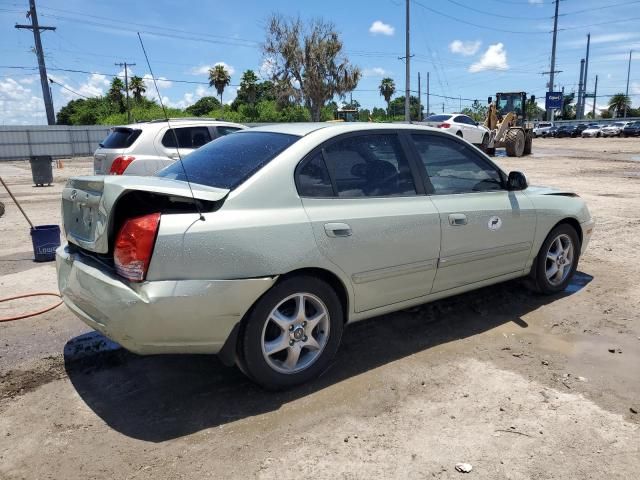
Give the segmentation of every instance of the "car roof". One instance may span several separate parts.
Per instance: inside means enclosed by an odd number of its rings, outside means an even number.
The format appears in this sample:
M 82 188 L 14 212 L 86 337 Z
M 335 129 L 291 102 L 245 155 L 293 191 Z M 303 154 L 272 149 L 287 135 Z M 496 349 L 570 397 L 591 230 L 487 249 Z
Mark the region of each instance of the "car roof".
M 313 132 L 321 130 L 328 131 L 335 134 L 360 131 L 365 131 L 374 129 L 378 130 L 415 129 L 422 129 L 440 131 L 437 129 L 419 124 L 397 123 L 352 122 L 319 122 L 317 123 L 310 122 L 306 123 L 281 123 L 259 126 L 251 129 L 248 131 L 258 131 L 288 134 L 300 136 L 305 136 Z
M 207 118 L 198 118 L 186 117 L 184 118 L 169 118 L 168 123 L 173 126 L 197 125 L 226 126 L 232 126 L 245 129 L 248 128 L 244 125 L 232 122 Z M 147 129 L 154 129 L 167 123 L 167 119 L 157 119 L 159 120 L 122 125 L 116 125 L 112 128 L 125 128 L 146 130 Z

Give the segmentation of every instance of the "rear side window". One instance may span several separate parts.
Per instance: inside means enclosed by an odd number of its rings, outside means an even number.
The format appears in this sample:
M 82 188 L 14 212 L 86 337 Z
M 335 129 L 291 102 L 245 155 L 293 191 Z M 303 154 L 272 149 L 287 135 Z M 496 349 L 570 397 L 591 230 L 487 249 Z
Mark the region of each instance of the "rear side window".
M 109 134 L 99 145 L 103 148 L 115 149 L 124 148 L 129 148 L 141 134 L 141 129 L 136 129 L 116 127 Z
M 170 129 L 165 132 L 161 142 L 164 147 L 171 148 L 176 148 L 176 136 L 178 141 L 178 148 L 185 148 L 194 149 L 202 146 L 211 141 L 210 133 L 208 127 L 185 127 L 181 128 Z
M 339 197 L 403 196 L 416 194 L 416 190 L 408 163 L 396 134 L 353 135 L 331 144 L 324 150 L 324 157 L 330 175 L 335 183 L 335 189 Z
M 219 188 L 232 189 L 241 184 L 279 154 L 298 140 L 299 136 L 268 132 L 244 131 L 233 135 L 228 135 L 217 139 L 184 157 L 182 162 L 190 182 Z M 159 172 L 157 176 L 186 181 L 181 162 L 176 162 Z
M 334 192 L 331 180 L 321 152 L 318 152 L 310 159 L 304 163 L 297 173 L 297 179 L 299 194 L 304 197 L 330 197 L 334 196 Z
M 503 189 L 502 180 L 498 171 L 473 151 L 471 146 L 442 136 L 428 135 L 412 135 L 413 140 L 428 176 L 434 188 L 435 194 L 456 194 L 499 190 Z

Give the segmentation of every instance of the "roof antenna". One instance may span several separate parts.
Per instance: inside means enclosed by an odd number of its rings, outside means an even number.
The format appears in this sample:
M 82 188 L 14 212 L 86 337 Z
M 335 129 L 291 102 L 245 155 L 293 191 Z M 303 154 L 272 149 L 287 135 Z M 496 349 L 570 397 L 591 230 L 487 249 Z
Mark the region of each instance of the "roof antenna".
M 199 202 L 196 199 L 192 189 L 191 184 L 180 153 L 178 139 L 175 129 L 171 128 L 171 126 L 156 80 L 155 75 L 154 75 L 139 31 L 137 33 L 138 37 L 153 81 L 164 116 L 168 126 L 173 135 L 176 149 L 176 152 L 183 171 L 184 176 L 190 190 L 194 205 L 201 221 L 205 221 L 205 218 L 202 213 Z

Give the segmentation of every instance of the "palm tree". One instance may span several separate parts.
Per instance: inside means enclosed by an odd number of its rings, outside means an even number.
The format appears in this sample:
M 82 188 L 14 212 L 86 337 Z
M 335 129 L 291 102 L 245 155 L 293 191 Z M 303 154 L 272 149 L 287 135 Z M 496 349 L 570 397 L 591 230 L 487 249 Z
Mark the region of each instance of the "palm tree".
M 390 103 L 391 98 L 394 94 L 396 90 L 395 84 L 392 78 L 383 78 L 379 87 L 380 95 L 383 96 L 387 104 L 387 115 L 389 115 Z
M 134 100 L 137 102 L 141 100 L 143 95 L 146 91 L 146 85 L 142 77 L 136 76 L 132 76 L 129 85 L 129 89 L 133 94 Z
M 631 98 L 623 93 L 619 93 L 612 96 L 609 101 L 608 105 L 608 109 L 613 112 L 615 117 L 621 117 L 624 111 L 631 108 Z
M 222 95 L 226 86 L 230 84 L 231 79 L 230 75 L 226 69 L 223 64 L 216 64 L 213 68 L 209 69 L 209 85 L 215 88 L 220 98 L 220 103 L 222 103 Z

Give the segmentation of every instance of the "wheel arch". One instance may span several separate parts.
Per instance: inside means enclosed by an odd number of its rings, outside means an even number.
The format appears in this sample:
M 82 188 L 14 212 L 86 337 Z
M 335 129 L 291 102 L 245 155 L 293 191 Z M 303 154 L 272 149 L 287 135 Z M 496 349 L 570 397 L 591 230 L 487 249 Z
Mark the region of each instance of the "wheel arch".
M 577 235 L 581 246 L 583 242 L 583 235 L 582 228 L 578 220 L 573 217 L 566 217 L 555 224 L 549 231 L 550 232 L 558 226 L 562 224 L 567 224 L 573 227 Z

